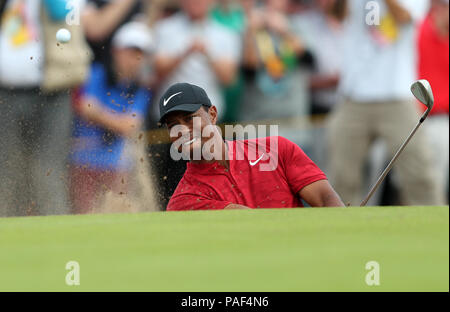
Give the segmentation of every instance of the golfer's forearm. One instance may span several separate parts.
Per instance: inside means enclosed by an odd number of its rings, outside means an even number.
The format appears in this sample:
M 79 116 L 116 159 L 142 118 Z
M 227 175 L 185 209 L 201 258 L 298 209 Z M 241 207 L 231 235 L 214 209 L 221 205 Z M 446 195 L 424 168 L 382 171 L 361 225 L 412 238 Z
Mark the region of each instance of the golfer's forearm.
M 321 196 L 320 201 L 316 206 L 317 207 L 343 207 L 345 206 L 341 199 L 339 197 L 335 192 L 329 192 L 331 193 L 324 194 Z
M 298 195 L 304 200 L 312 207 L 343 207 L 345 206 L 339 196 L 334 190 L 327 180 L 319 180 L 308 185 L 299 191 Z
M 388 9 L 394 18 L 397 23 L 401 25 L 408 24 L 412 22 L 412 17 L 409 11 L 404 8 L 403 6 L 398 3 L 398 0 L 386 0 L 386 2 Z
M 323 192 L 319 193 L 314 196 L 310 196 L 307 198 L 302 198 L 312 207 L 345 207 L 344 203 L 342 201 L 338 195 L 333 191 L 326 191 L 328 192 Z
M 113 1 L 99 9 L 88 10 L 82 17 L 82 22 L 87 38 L 94 41 L 101 41 L 107 38 L 129 12 L 132 6 L 135 4 L 136 0 L 116 0 L 118 1 Z

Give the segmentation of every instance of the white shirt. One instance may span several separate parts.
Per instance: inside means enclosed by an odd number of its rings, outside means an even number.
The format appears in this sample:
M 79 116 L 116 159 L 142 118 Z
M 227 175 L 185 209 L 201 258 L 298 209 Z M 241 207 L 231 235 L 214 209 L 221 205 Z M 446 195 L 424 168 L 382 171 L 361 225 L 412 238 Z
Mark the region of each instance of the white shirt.
M 401 5 L 410 12 L 413 18 L 412 23 L 398 27 L 398 33 L 397 38 L 391 41 L 383 41 L 386 37 L 382 33 L 381 37 L 373 34 L 380 34 L 379 27 L 367 25 L 366 19 L 371 10 L 366 8 L 367 0 L 349 0 L 349 7 L 350 13 L 346 23 L 344 33 L 344 50 L 340 89 L 341 94 L 355 101 L 366 102 L 374 101 L 401 100 L 411 98 L 410 85 L 417 79 L 416 68 L 416 50 L 415 39 L 417 22 L 421 19 L 425 11 L 427 0 L 398 0 Z M 379 4 L 380 20 L 389 12 L 384 0 L 369 2 Z
M 159 23 L 155 26 L 155 45 L 156 55 L 160 55 L 176 57 L 182 55 L 190 46 L 196 38 L 202 40 L 206 48 L 208 53 L 213 60 L 229 60 L 238 63 L 240 58 L 241 48 L 239 37 L 223 26 L 212 20 L 208 19 L 199 23 L 194 23 L 189 20 L 186 15 L 179 13 Z M 192 54 L 184 60 L 164 82 L 159 92 L 162 93 L 174 83 L 185 82 L 200 86 L 205 90 L 213 105 L 217 107 L 219 114 L 224 112 L 224 102 L 220 83 L 205 56 L 200 54 Z
M 9 0 L 4 10 L 2 27 L 0 30 L 0 85 L 7 86 L 32 87 L 38 86 L 42 80 L 43 76 L 44 54 L 43 36 L 40 24 L 40 11 L 41 0 Z M 21 1 L 24 5 L 22 10 L 13 10 L 13 8 L 19 9 Z

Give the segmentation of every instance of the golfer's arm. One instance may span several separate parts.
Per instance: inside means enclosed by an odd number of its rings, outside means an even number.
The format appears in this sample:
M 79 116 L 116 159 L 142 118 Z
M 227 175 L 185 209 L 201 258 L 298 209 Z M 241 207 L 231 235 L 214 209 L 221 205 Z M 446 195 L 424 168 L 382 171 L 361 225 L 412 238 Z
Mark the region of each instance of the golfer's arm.
M 299 196 L 304 200 L 312 207 L 343 207 L 345 206 L 339 196 L 334 190 L 327 180 L 320 180 L 306 186 L 299 192 Z
M 142 118 L 138 116 L 133 116 L 132 114 L 128 114 L 120 113 L 122 114 L 113 113 L 104 108 L 96 99 L 91 97 L 92 98 L 82 98 L 80 107 L 77 111 L 83 119 L 87 120 L 110 130 L 120 135 L 124 136 L 131 137 L 137 132 L 139 128 L 142 123 Z
M 409 11 L 402 6 L 402 5 L 398 3 L 398 0 L 386 0 L 386 4 L 388 8 L 388 9 L 393 16 L 395 20 L 398 24 L 403 25 L 408 24 L 412 22 L 412 17 Z

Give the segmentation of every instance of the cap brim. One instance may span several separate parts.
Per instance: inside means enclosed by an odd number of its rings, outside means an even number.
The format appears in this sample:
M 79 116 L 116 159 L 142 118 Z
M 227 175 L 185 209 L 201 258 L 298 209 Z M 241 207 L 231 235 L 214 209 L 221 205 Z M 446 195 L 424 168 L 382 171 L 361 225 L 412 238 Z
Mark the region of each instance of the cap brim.
M 195 112 L 201 108 L 203 104 L 182 104 L 173 107 L 167 111 L 160 117 L 159 122 L 162 123 L 164 122 L 164 118 L 169 114 L 173 112 L 180 111 L 187 112 L 191 112 L 191 113 Z

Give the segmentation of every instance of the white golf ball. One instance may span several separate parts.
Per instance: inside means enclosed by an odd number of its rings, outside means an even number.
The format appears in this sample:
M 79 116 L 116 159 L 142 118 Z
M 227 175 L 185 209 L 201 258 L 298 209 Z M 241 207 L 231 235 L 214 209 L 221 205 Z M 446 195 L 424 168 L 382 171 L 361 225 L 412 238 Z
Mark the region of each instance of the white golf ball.
M 57 31 L 56 36 L 57 41 L 61 43 L 66 43 L 71 40 L 71 35 L 70 31 L 64 28 L 62 28 Z

